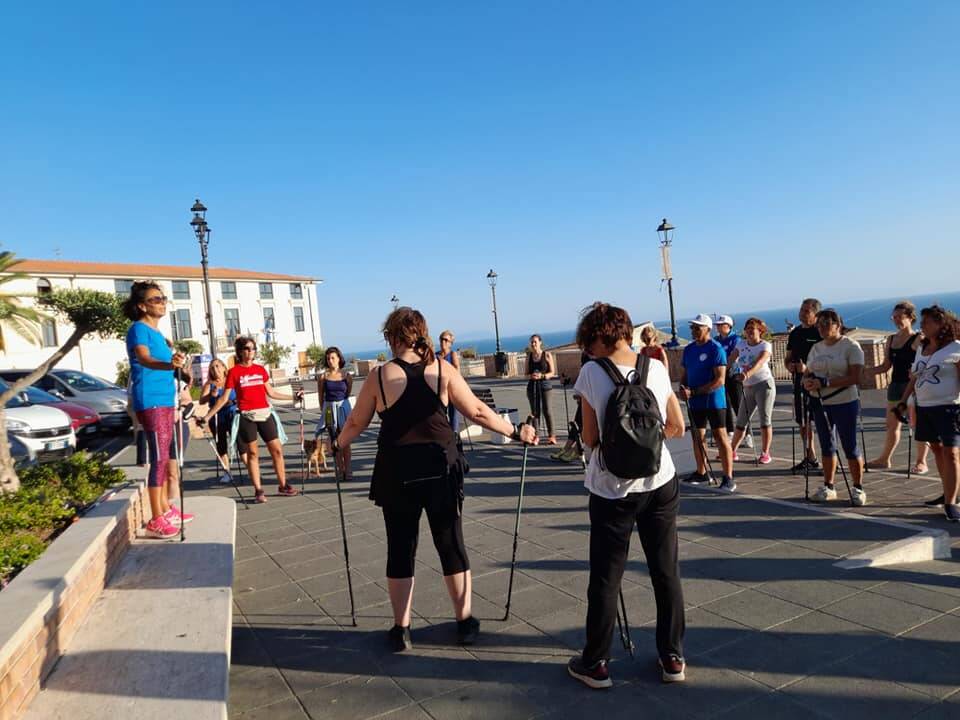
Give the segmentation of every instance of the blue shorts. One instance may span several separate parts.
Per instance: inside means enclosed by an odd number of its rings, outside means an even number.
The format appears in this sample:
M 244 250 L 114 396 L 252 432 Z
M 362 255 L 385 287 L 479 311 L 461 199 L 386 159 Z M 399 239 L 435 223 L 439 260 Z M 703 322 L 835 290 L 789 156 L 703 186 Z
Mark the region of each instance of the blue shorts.
M 810 410 L 813 415 L 821 449 L 821 454 L 826 457 L 836 455 L 837 451 L 834 438 L 830 431 L 830 425 L 834 426 L 847 459 L 856 459 L 861 457 L 862 453 L 857 441 L 857 425 L 860 407 L 859 399 L 847 403 L 830 405 L 819 403 L 811 403 Z
M 918 442 L 938 443 L 946 447 L 960 447 L 960 405 L 945 405 L 916 408 L 917 416 L 917 421 L 915 437 Z

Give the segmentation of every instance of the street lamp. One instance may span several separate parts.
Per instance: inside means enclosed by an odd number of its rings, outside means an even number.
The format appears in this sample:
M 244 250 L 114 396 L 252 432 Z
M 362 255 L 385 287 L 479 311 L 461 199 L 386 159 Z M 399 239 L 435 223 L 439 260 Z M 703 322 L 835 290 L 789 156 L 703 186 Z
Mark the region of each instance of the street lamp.
M 396 294 L 393 294 L 393 295 L 390 300 L 393 304 L 394 309 L 395 311 L 398 307 L 399 303 L 399 299 Z
M 672 245 L 674 226 L 669 223 L 665 217 L 658 227 L 657 232 L 661 238 L 660 244 L 663 280 L 667 281 L 670 307 L 672 338 L 664 345 L 668 347 L 677 347 L 679 343 L 677 336 L 677 330 L 672 289 L 672 274 L 670 260 L 670 249 Z
M 492 310 L 495 327 L 496 348 L 495 359 L 495 367 L 497 374 L 502 375 L 506 374 L 507 366 L 507 359 L 506 354 L 501 351 L 495 290 L 498 276 L 491 268 L 486 277 L 490 286 L 492 295 Z
M 211 354 L 212 358 L 216 358 L 216 340 L 213 327 L 212 310 L 208 272 L 208 247 L 211 230 L 205 219 L 206 208 L 197 198 L 191 209 L 193 217 L 190 223 L 197 237 L 201 251 L 202 279 L 204 289 L 205 311 L 205 318 Z

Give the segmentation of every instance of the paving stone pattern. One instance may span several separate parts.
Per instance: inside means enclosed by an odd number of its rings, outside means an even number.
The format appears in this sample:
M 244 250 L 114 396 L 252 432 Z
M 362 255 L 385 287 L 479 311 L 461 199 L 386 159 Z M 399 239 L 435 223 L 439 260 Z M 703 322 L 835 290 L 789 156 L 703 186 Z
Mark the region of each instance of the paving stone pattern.
M 687 616 L 688 683 L 663 686 L 657 674 L 653 632 L 656 611 L 639 542 L 634 542 L 623 586 L 637 658 L 630 660 L 615 634 L 611 667 L 615 688 L 593 692 L 566 676 L 565 663 L 583 644 L 589 526 L 581 470 L 549 461 L 547 448 L 531 448 L 510 619 L 503 620 L 522 449 L 479 440 L 471 452 L 463 524 L 474 576 L 474 613 L 483 622 L 480 643 L 468 649 L 459 647 L 437 557 L 427 530 L 423 528 L 417 567 L 411 652 L 394 655 L 385 650 L 385 635 L 392 622 L 384 575 L 385 538 L 380 511 L 366 498 L 376 425 L 354 446 L 354 479 L 343 492 L 358 628 L 351 627 L 336 491 L 330 474 L 308 480 L 303 498 L 270 497 L 267 504 L 238 509 L 235 618 L 231 680 L 231 716 L 245 719 L 360 718 L 624 718 L 660 712 L 674 717 L 879 718 L 960 718 L 960 548 L 948 560 L 879 569 L 841 570 L 833 565 L 840 557 L 909 535 L 909 531 L 858 519 L 809 512 L 801 502 L 791 505 L 685 488 L 681 511 L 680 548 Z M 903 475 L 872 473 L 867 477 L 868 513 L 943 527 L 934 512 L 916 507 L 917 499 L 936 494 L 935 475 L 906 481 Z M 789 474 L 790 428 L 778 413 L 774 464 L 761 468 L 738 464 L 738 483 L 749 493 L 799 499 L 803 480 Z M 189 448 L 187 492 L 235 495 L 233 489 L 213 484 L 213 462 L 199 442 Z M 499 404 L 525 408 L 522 383 L 475 381 L 492 386 Z M 291 479 L 300 484 L 296 415 L 284 413 L 292 441 L 286 447 Z M 882 419 L 869 406 L 865 414 L 867 445 L 882 441 Z M 554 416 L 561 428 L 565 416 L 560 388 L 553 396 Z M 690 437 L 672 443 L 680 462 Z M 273 472 L 264 464 L 265 486 L 276 488 Z

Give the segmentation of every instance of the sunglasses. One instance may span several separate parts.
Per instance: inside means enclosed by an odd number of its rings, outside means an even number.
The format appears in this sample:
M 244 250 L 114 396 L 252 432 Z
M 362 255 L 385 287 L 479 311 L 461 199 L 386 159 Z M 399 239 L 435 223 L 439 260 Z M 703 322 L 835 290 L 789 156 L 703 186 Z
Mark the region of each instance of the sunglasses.
M 145 299 L 144 303 L 151 304 L 163 304 L 167 303 L 168 299 L 166 296 L 161 295 L 159 296 L 153 296 Z
M 443 337 L 439 339 L 442 342 L 452 342 L 452 338 L 447 337 Z

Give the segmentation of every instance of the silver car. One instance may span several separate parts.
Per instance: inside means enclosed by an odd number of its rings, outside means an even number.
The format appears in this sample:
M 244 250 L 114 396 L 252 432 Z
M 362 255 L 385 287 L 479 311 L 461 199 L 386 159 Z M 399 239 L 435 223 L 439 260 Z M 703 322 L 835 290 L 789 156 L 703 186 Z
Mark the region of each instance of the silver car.
M 35 382 L 35 386 L 65 400 L 81 404 L 94 410 L 101 417 L 101 428 L 119 431 L 124 431 L 132 425 L 127 410 L 127 393 L 124 389 L 105 380 L 80 371 L 56 368 Z M 14 370 L 0 370 L 0 378 L 9 382 L 15 381 L 29 374 L 30 370 Z

